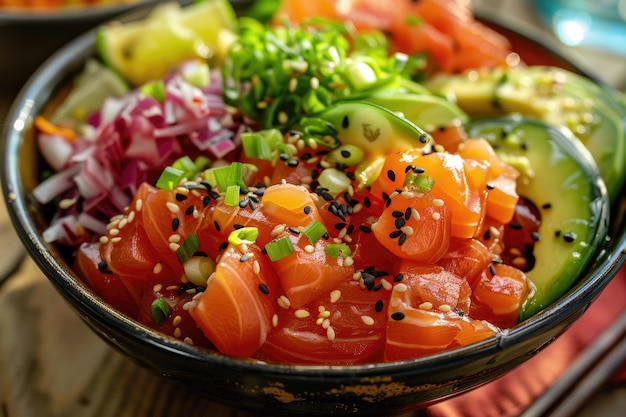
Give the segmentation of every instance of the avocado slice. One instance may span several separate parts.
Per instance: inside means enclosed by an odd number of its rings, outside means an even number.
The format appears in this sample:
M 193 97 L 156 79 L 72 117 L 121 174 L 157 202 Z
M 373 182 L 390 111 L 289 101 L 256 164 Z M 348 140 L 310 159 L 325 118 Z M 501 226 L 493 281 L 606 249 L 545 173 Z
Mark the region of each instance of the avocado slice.
M 556 67 L 540 66 L 532 66 L 523 68 L 500 69 L 491 71 L 472 71 L 459 75 L 445 75 L 437 77 L 426 85 L 430 90 L 453 100 L 472 117 L 481 117 L 497 115 L 520 114 L 550 123 L 567 127 L 589 149 L 597 164 L 613 201 L 619 197 L 626 178 L 626 108 L 616 93 L 580 75 Z
M 537 290 L 522 308 L 520 320 L 526 319 L 554 302 L 572 286 L 592 261 L 595 255 L 605 242 L 609 220 L 609 201 L 606 188 L 592 157 L 585 147 L 576 141 L 569 130 L 533 119 L 518 117 L 505 117 L 478 120 L 466 125 L 470 137 L 482 137 L 488 140 L 501 158 L 519 169 L 521 174 L 518 180 L 518 194 L 532 201 L 541 213 L 540 236 L 534 247 L 535 266 L 526 274 Z

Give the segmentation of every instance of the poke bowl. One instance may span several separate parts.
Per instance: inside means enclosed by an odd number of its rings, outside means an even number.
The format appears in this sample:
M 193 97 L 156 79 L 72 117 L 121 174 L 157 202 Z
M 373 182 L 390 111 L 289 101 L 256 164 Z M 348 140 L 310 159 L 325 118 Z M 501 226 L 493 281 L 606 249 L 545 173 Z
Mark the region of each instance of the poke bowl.
M 194 281 L 193 271 L 185 270 L 186 279 L 173 290 L 179 296 L 183 295 L 185 304 L 165 305 L 161 302 L 156 304 L 154 296 L 146 305 L 144 300 L 139 300 L 134 307 L 145 306 L 147 318 L 110 298 L 111 294 L 97 291 L 115 280 L 118 273 L 114 263 L 91 259 L 84 248 L 110 244 L 120 232 L 121 227 L 105 226 L 104 234 L 81 246 L 82 255 L 76 255 L 78 247 L 69 248 L 61 240 L 69 226 L 51 227 L 56 214 L 50 203 L 41 201 L 42 173 L 50 170 L 50 149 L 42 151 L 39 133 L 59 133 L 60 126 L 50 126 L 50 109 L 59 108 L 59 97 L 69 97 L 67 87 L 99 53 L 102 47 L 102 32 L 97 28 L 79 37 L 61 49 L 42 65 L 23 88 L 10 113 L 3 135 L 2 186 L 9 213 L 18 234 L 33 260 L 75 311 L 91 329 L 114 347 L 142 365 L 165 377 L 185 384 L 201 395 L 234 407 L 274 415 L 305 415 L 348 414 L 379 415 L 405 411 L 427 406 L 467 391 L 493 380 L 520 365 L 551 343 L 581 316 L 617 273 L 626 259 L 626 230 L 623 213 L 624 203 L 622 173 L 611 176 L 600 170 L 601 164 L 596 163 L 591 151 L 577 141 L 569 130 L 536 120 L 511 114 L 496 118 L 492 115 L 483 115 L 459 123 L 455 121 L 451 126 L 455 128 L 462 126 L 470 135 L 497 136 L 522 127 L 542 138 L 547 134 L 552 147 L 560 152 L 553 162 L 548 158 L 540 160 L 554 170 L 562 168 L 567 171 L 569 165 L 558 165 L 562 159 L 570 161 L 566 155 L 574 155 L 572 163 L 576 168 L 573 176 L 564 178 L 574 183 L 565 188 L 559 188 L 562 198 L 570 198 L 572 188 L 586 194 L 584 200 L 566 200 L 583 202 L 587 214 L 582 226 L 571 226 L 576 233 L 563 229 L 553 230 L 551 235 L 532 233 L 534 244 L 555 238 L 569 244 L 585 234 L 587 240 L 574 251 L 570 246 L 554 250 L 552 257 L 565 257 L 566 261 L 552 260 L 566 271 L 563 278 L 567 284 L 537 282 L 524 287 L 524 297 L 534 297 L 524 304 L 525 312 L 514 310 L 514 323 L 509 325 L 473 324 L 468 343 L 459 343 L 456 330 L 454 344 L 448 342 L 441 350 L 419 347 L 412 350 L 420 353 L 408 358 L 405 353 L 392 350 L 374 354 L 364 361 L 352 361 L 334 356 L 326 361 L 315 361 L 315 346 L 312 351 L 285 354 L 282 360 L 277 360 L 285 350 L 280 338 L 275 336 L 271 344 L 272 349 L 267 349 L 261 354 L 243 354 L 239 351 L 224 353 L 213 345 L 218 345 L 222 335 L 227 339 L 230 329 L 222 327 L 212 332 L 201 325 L 189 331 L 195 335 L 201 330 L 211 338 L 211 344 L 205 346 L 180 334 L 183 326 L 168 326 L 175 319 L 170 312 L 174 309 L 182 315 L 186 302 L 189 309 L 198 308 L 199 292 L 204 298 L 209 292 Z M 497 21 L 484 17 L 484 22 L 507 36 L 511 43 L 511 48 L 521 60 L 531 65 L 553 66 L 563 69 L 569 76 L 588 80 L 593 92 L 603 91 L 592 76 L 561 54 L 534 41 L 531 36 L 516 28 L 498 26 Z M 219 266 L 227 253 L 233 253 L 234 265 L 228 274 L 221 272 L 224 282 L 230 282 L 240 274 L 236 271 L 248 268 L 258 274 L 270 261 L 278 264 L 282 256 L 265 245 L 265 250 L 255 248 L 255 239 L 261 239 L 263 233 L 260 222 L 253 238 L 249 227 L 235 227 L 225 240 L 231 249 L 219 249 L 223 252 Z M 328 124 L 321 124 L 313 117 L 297 129 L 290 124 L 284 136 L 306 130 L 315 133 L 319 128 L 326 136 L 349 124 L 345 106 L 359 106 L 355 114 L 365 111 L 370 117 L 378 117 L 384 106 L 370 103 L 361 95 L 358 100 L 342 103 L 333 103 L 315 115 L 324 115 L 335 130 L 327 130 Z M 369 286 L 363 279 L 364 273 L 374 271 L 365 267 L 358 276 L 353 268 L 349 274 L 351 286 L 357 285 L 368 294 L 389 292 L 399 298 L 406 291 L 408 272 L 402 281 L 401 274 L 381 275 L 390 278 L 383 283 L 380 275 L 372 278 L 378 285 Z M 340 229 L 329 225 L 322 232 L 301 228 L 296 231 L 288 224 L 278 232 L 274 225 L 264 238 L 273 243 L 277 234 L 287 233 L 293 243 L 292 251 L 299 251 L 296 236 L 305 235 L 312 243 L 301 247 L 323 244 L 324 234 L 340 233 Z M 264 200 L 271 186 L 254 188 L 263 189 L 266 193 L 241 194 L 241 187 L 247 187 L 237 179 L 228 187 L 236 187 L 236 196 L 246 195 L 245 204 L 241 204 L 242 198 L 238 197 L 235 203 L 225 203 L 233 196 L 212 197 L 212 201 L 224 201 L 224 205 L 254 212 L 258 205 L 270 205 L 271 199 Z M 286 316 L 281 315 L 277 323 L 274 318 L 288 310 L 295 318 L 305 318 L 304 311 L 308 308 L 305 300 L 299 308 L 290 308 L 289 302 L 295 304 L 300 296 L 290 292 L 290 297 L 277 297 L 267 327 L 279 328 Z M 406 123 L 409 113 L 384 112 L 385 117 L 391 117 L 396 129 L 407 129 L 426 142 L 439 131 L 445 131 L 440 122 L 433 128 L 422 130 L 417 123 Z M 350 247 L 348 240 L 333 241 L 335 251 L 323 249 L 328 258 L 342 259 L 342 268 L 348 268 L 360 259 L 357 251 Z M 151 218 L 144 212 L 142 222 L 151 225 L 165 224 L 170 229 L 165 240 L 168 247 L 178 249 L 184 245 L 177 240 L 170 239 L 171 232 L 182 226 L 182 222 L 172 220 L 161 211 Z M 193 199 L 192 193 L 200 188 L 210 196 L 212 189 L 207 185 L 211 180 L 219 183 L 221 174 L 231 175 L 234 171 L 222 171 L 218 175 L 214 170 L 212 176 L 187 189 L 189 196 L 172 197 L 181 204 Z M 432 314 L 456 314 L 455 320 L 466 321 L 475 312 L 458 305 L 441 305 Z M 451 92 L 441 86 L 450 86 L 448 76 L 460 77 L 468 75 L 447 74 L 441 79 L 433 79 L 424 82 L 448 100 Z M 406 235 L 403 239 L 409 241 L 412 234 L 405 227 L 407 222 L 420 220 L 412 218 L 413 211 L 403 210 L 398 217 L 394 212 L 392 218 L 403 217 L 402 226 L 396 228 Z M 428 195 L 436 187 L 427 179 L 425 184 L 412 178 L 405 186 L 419 187 L 419 196 Z M 360 326 L 371 326 L 378 303 L 373 301 L 365 307 L 372 317 L 360 312 Z M 323 327 L 324 345 L 338 341 L 340 334 L 328 331 L 332 326 L 324 325 L 324 320 L 320 320 L 316 329 Z M 387 310 L 389 326 L 394 326 L 411 313 L 407 311 Z M 230 121 L 245 120 L 251 127 L 243 132 L 257 138 L 251 131 L 264 131 L 249 120 L 252 116 L 231 115 Z M 161 97 L 160 83 L 141 83 L 143 93 Z M 192 68 L 192 78 L 194 82 L 206 82 L 207 72 L 192 65 L 183 68 Z M 496 275 L 503 263 L 491 260 L 480 276 Z M 193 257 L 208 256 L 195 245 L 185 256 L 173 249 L 176 259 L 183 255 L 186 261 Z M 277 287 L 262 282 L 254 288 L 265 296 L 277 292 Z M 151 271 L 155 274 L 153 252 L 139 252 L 129 255 L 137 260 L 143 255 L 149 260 Z M 615 126 L 620 135 L 617 139 L 623 141 L 626 116 L 622 113 Z M 299 188 L 291 190 L 285 200 L 288 206 L 303 194 Z M 256 292 L 248 300 L 243 291 L 233 298 L 235 304 L 246 304 L 257 296 Z M 558 204 L 542 201 L 544 219 L 552 219 L 550 210 Z M 134 14 L 124 21 L 130 23 L 150 18 L 146 11 L 138 15 Z M 558 295 L 550 294 L 543 298 L 542 291 L 555 285 L 563 287 Z M 376 336 L 385 342 L 375 345 L 382 349 L 390 344 L 390 327 L 385 327 L 388 336 Z M 180 184 L 183 178 L 159 175 L 155 177 L 165 182 Z M 520 172 L 530 168 L 519 162 L 523 157 L 508 159 Z M 246 261 L 260 255 L 278 259 L 255 264 Z M 433 304 L 426 305 L 425 300 L 420 298 L 421 314 L 430 314 Z M 529 136 L 522 147 L 517 141 L 517 149 L 536 146 L 541 147 Z M 391 195 L 396 190 L 395 177 L 398 171 L 386 175 L 385 181 L 392 181 Z M 150 294 L 165 291 L 165 285 L 150 284 Z M 104 277 L 99 284 L 83 273 L 90 268 L 94 276 Z M 214 268 L 210 278 L 203 277 L 207 287 L 220 273 Z M 613 109 L 622 109 L 624 104 L 615 97 L 615 104 L 602 104 Z M 330 292 L 340 299 L 347 292 L 346 285 L 340 294 L 324 288 L 324 297 Z M 181 171 L 181 166 L 168 161 L 169 173 Z M 428 221 L 439 221 L 448 214 L 441 209 L 443 214 L 431 215 Z M 393 199 L 416 197 L 406 189 Z M 535 258 L 537 266 L 542 262 L 537 251 L 532 258 L 525 258 L 525 265 Z M 165 184 L 161 190 L 182 193 L 176 184 L 170 189 Z M 232 246 L 245 246 L 250 252 L 233 252 Z M 454 90 L 457 102 L 461 105 L 463 101 L 462 91 Z M 408 333 L 404 328 L 392 333 L 401 339 Z M 127 201 L 128 206 L 137 208 L 139 203 L 134 197 Z M 492 96 L 479 102 L 484 106 L 492 106 Z M 325 200 L 325 192 L 332 191 L 326 188 L 318 193 L 319 201 Z M 315 313 L 321 319 L 328 317 L 315 305 Z M 365 148 L 368 144 L 359 142 L 359 146 L 347 148 L 357 154 L 357 147 Z M 189 218 L 198 205 L 183 210 Z M 363 234 L 370 234 L 375 227 L 359 228 Z M 72 206 L 72 200 L 64 196 L 62 206 Z M 181 210 L 166 203 L 171 215 Z M 280 180 L 273 191 L 289 186 Z M 472 335 L 479 330 L 487 336 L 478 339 Z M 105 178 L 108 174 L 98 170 L 95 178 Z M 441 207 L 442 203 L 436 197 L 431 207 Z M 446 153 L 441 150 L 425 152 L 419 155 Z M 207 227 L 220 228 L 212 218 Z M 390 206 L 396 203 L 390 198 L 381 200 Z M 97 181 L 93 180 L 84 187 L 97 187 Z M 218 165 L 213 169 L 236 166 L 232 162 L 230 165 Z M 229 327 L 236 326 L 238 322 L 225 320 Z M 496 228 L 488 228 L 491 239 L 496 232 Z M 394 242 L 399 242 L 401 234 L 394 234 Z M 580 205 L 570 204 L 574 210 L 583 209 Z M 308 216 L 312 208 L 305 204 L 308 209 L 302 210 Z M 127 225 L 133 221 L 126 216 L 123 222 Z M 353 257 L 346 256 L 344 252 L 351 249 Z M 379 102 L 389 103 L 383 94 Z M 248 21 L 252 28 L 258 28 L 255 22 Z M 489 239 L 484 232 L 479 234 L 482 239 Z M 429 257 L 426 264 L 437 263 Z M 489 70 L 485 74 L 494 74 L 498 70 Z M 246 316 L 246 324 L 255 320 Z M 538 176 L 540 166 L 533 166 Z M 303 257 L 309 249 L 304 249 L 300 253 Z M 128 258 L 129 254 L 122 253 L 118 256 Z M 550 175 L 559 181 L 560 175 Z M 382 224 L 382 214 L 376 229 Z M 449 225 L 439 230 L 451 230 Z M 480 79 L 472 78 L 473 82 L 480 83 Z M 384 304 L 394 305 L 393 299 Z M 119 226 L 121 216 L 114 223 Z M 576 262 L 580 258 L 584 258 L 584 263 Z M 119 170 L 125 169 L 126 165 L 120 165 Z M 185 289 L 177 293 L 182 284 Z M 183 163 L 178 157 L 174 162 Z M 55 199 L 53 207 L 60 202 Z M 288 157 L 283 165 L 288 166 Z M 377 245 L 374 249 L 383 252 Z M 379 256 L 371 252 L 368 256 Z M 312 233 L 320 236 L 311 238 Z M 275 115 L 282 120 L 283 115 Z M 508 324 L 512 317 L 508 314 Z M 360 349 L 367 352 L 368 347 Z M 199 240 L 204 238 L 198 233 Z M 483 86 L 489 81 L 483 80 Z M 285 152 L 293 148 L 286 147 Z M 120 286 L 116 291 L 123 291 Z M 301 360 L 306 356 L 308 361 Z

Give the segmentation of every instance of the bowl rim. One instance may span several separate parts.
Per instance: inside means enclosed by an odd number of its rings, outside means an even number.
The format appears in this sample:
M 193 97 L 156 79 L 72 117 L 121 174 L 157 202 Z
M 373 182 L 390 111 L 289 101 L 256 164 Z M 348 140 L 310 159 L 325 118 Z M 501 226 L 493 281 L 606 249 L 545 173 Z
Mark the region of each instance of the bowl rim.
M 33 224 L 29 220 L 28 197 L 20 176 L 18 157 L 23 141 L 23 135 L 32 124 L 32 120 L 50 98 L 57 83 L 70 71 L 94 54 L 95 28 L 86 32 L 56 52 L 38 68 L 25 85 L 11 107 L 0 139 L 5 150 L 3 158 L 0 162 L 3 194 L 12 223 L 30 256 L 47 277 L 87 322 L 92 321 L 113 322 L 117 330 L 130 338 L 147 343 L 154 349 L 175 353 L 196 361 L 206 361 L 236 369 L 272 376 L 301 373 L 308 377 L 317 376 L 336 378 L 358 378 L 387 375 L 397 371 L 403 372 L 420 368 L 432 373 L 432 367 L 439 369 L 457 366 L 459 362 L 494 354 L 520 341 L 552 328 L 558 323 L 580 309 L 586 309 L 607 285 L 626 261 L 626 231 L 623 227 L 614 238 L 609 249 L 597 257 L 594 268 L 583 275 L 577 284 L 553 304 L 522 323 L 495 336 L 474 344 L 425 357 L 401 361 L 350 365 L 301 365 L 270 363 L 254 359 L 233 357 L 216 352 L 205 351 L 189 345 L 172 337 L 165 336 L 123 315 L 99 299 L 71 270 L 65 263 L 58 263 L 50 249 L 52 245 L 45 243 Z M 506 27 L 536 43 L 532 36 L 527 36 L 522 28 Z M 576 65 L 576 59 L 570 58 L 563 51 L 553 50 L 567 61 Z M 570 305 L 564 301 L 570 297 L 574 298 Z

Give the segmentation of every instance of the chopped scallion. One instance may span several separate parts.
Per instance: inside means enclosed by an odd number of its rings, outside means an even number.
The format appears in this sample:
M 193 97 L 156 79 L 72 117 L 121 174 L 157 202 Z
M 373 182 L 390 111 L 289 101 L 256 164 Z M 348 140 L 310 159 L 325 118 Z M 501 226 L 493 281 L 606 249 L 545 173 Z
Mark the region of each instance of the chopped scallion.
M 238 185 L 231 185 L 226 188 L 224 203 L 229 206 L 237 206 L 239 203 L 240 190 L 240 186 Z
M 181 170 L 175 168 L 171 166 L 167 166 L 162 172 L 156 183 L 156 187 L 167 190 L 173 190 L 180 182 L 185 176 L 185 172 Z
M 244 243 L 248 244 L 253 242 L 257 239 L 259 232 L 258 228 L 254 227 L 245 227 L 235 230 L 229 234 L 228 238 L 228 242 L 234 245 L 240 245 Z
M 307 226 L 305 226 L 302 232 L 307 238 L 311 244 L 315 243 L 317 240 L 327 233 L 325 226 L 320 222 L 316 220 L 312 220 Z
M 234 185 L 245 186 L 243 179 L 243 164 L 239 162 L 234 162 L 229 165 L 215 168 L 209 168 L 205 173 L 205 179 L 210 182 L 215 184 L 220 191 L 225 191 L 229 186 Z
M 183 264 L 196 252 L 200 245 L 199 240 L 196 233 L 194 232 L 188 236 L 176 251 L 176 254 L 180 262 Z
M 165 100 L 165 83 L 161 80 L 157 80 L 155 81 L 149 82 L 141 86 L 140 90 L 143 95 L 153 98 L 160 103 L 163 103 Z
M 266 244 L 265 249 L 271 261 L 277 261 L 295 252 L 295 250 L 289 236 L 283 236 L 273 240 Z
M 169 305 L 164 299 L 159 297 L 154 300 L 151 304 L 150 308 L 151 316 L 154 320 L 159 326 L 163 325 L 169 316 L 171 310 Z
M 325 251 L 327 255 L 334 258 L 338 258 L 340 256 L 349 256 L 351 255 L 351 251 L 349 247 L 345 244 L 339 243 L 337 244 L 330 244 L 325 247 Z
M 435 183 L 435 179 L 427 175 L 421 174 L 417 174 L 409 172 L 406 177 L 403 185 L 411 190 L 416 192 L 427 193 L 431 191 Z

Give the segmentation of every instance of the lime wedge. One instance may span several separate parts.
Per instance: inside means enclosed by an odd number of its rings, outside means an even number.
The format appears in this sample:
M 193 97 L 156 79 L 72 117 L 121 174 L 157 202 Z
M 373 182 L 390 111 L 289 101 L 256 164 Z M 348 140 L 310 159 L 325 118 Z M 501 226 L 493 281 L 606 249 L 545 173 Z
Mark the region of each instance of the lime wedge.
M 227 48 L 225 44 L 232 41 L 235 37 L 237 21 L 233 7 L 228 0 L 203 0 L 185 7 L 175 2 L 162 3 L 156 6 L 144 20 L 125 23 L 114 22 L 101 26 L 97 31 L 96 45 L 98 53 L 106 64 L 130 81 L 133 85 L 138 86 L 150 81 L 162 78 L 173 66 L 185 60 L 197 58 L 213 63 L 222 61 Z
M 74 85 L 67 97 L 54 112 L 51 116 L 51 121 L 56 124 L 72 127 L 77 123 L 84 122 L 91 113 L 101 108 L 104 101 L 107 97 L 120 97 L 127 93 L 130 89 L 128 83 L 117 74 L 109 68 L 103 65 L 95 59 L 87 60 L 82 73 L 75 80 Z

